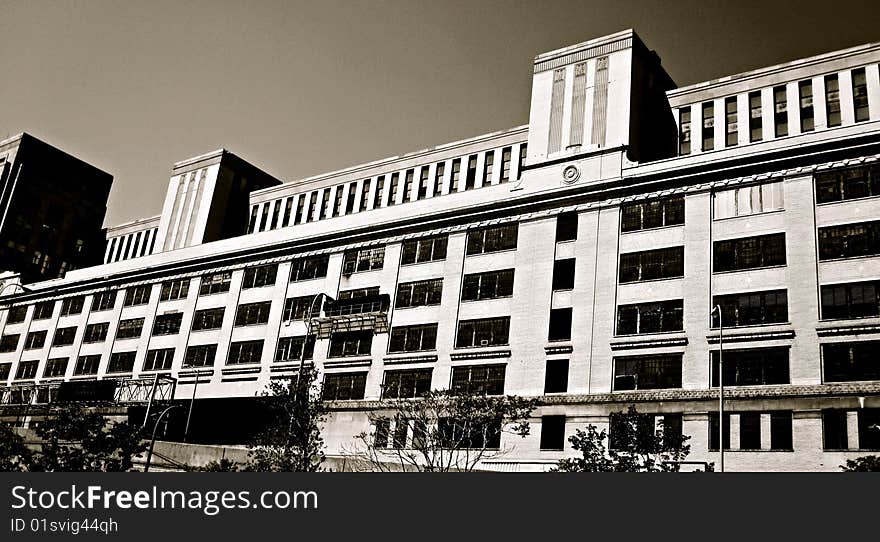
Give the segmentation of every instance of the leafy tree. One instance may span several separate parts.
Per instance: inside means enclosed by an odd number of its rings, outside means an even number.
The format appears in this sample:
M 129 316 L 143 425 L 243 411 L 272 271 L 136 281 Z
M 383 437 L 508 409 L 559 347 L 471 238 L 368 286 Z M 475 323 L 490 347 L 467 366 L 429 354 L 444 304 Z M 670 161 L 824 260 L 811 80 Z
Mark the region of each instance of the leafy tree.
M 426 472 L 472 471 L 484 460 L 501 456 L 508 451 L 500 446 L 502 431 L 523 437 L 529 434 L 529 417 L 537 404 L 535 400 L 528 400 L 515 396 L 490 396 L 472 392 L 457 392 L 450 390 L 427 391 L 421 398 L 389 400 L 385 402 L 385 410 L 367 415 L 374 430 L 355 435 L 356 448 L 353 452 L 365 469 L 382 471 L 395 470 L 410 470 Z
M 872 455 L 860 457 L 846 461 L 846 464 L 840 467 L 844 472 L 880 472 L 880 456 Z
M 10 427 L 4 424 L 0 424 L 0 472 L 18 472 L 27 470 L 32 458 L 32 452 L 26 445 L 23 437 L 17 433 Z
M 36 429 L 37 434 L 43 442 L 39 453 L 35 454 L 30 470 L 39 471 L 107 472 L 130 471 L 133 467 L 132 458 L 146 451 L 147 444 L 141 437 L 139 429 L 125 422 L 108 422 L 101 413 L 75 406 L 60 409 L 55 415 L 41 423 Z
M 240 469 L 238 463 L 235 462 L 227 458 L 223 458 L 218 461 L 214 460 L 209 462 L 203 466 L 195 467 L 190 467 L 188 470 L 192 472 L 238 472 Z
M 319 471 L 325 458 L 321 426 L 326 417 L 326 409 L 321 396 L 321 387 L 316 369 L 312 368 L 303 371 L 298 388 L 295 381 L 271 381 L 262 398 L 268 412 L 267 423 L 263 430 L 249 447 L 249 461 L 245 468 L 252 471 L 295 472 L 312 472 Z
M 633 405 L 627 411 L 612 414 L 610 418 L 610 429 L 613 436 L 614 446 L 610 449 L 606 447 L 608 433 L 604 430 L 598 431 L 594 425 L 588 425 L 587 431 L 579 430 L 568 439 L 573 449 L 581 453 L 581 457 L 561 459 L 553 470 L 559 472 L 658 472 L 679 471 L 679 465 L 668 461 L 681 461 L 689 454 L 690 445 L 685 444 L 690 437 L 666 431 L 661 427 L 655 430 L 653 415 L 639 413 Z

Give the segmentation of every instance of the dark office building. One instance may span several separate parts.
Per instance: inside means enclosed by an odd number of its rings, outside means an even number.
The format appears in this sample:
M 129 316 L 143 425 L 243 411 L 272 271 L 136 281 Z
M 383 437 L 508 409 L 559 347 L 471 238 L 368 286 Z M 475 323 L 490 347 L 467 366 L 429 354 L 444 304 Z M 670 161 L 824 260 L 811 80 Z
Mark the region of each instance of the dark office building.
M 32 282 L 60 277 L 69 270 L 101 263 L 104 241 L 102 227 L 112 179 L 111 175 L 28 134 L 23 133 L 0 142 L 0 269 L 20 273 L 24 282 Z

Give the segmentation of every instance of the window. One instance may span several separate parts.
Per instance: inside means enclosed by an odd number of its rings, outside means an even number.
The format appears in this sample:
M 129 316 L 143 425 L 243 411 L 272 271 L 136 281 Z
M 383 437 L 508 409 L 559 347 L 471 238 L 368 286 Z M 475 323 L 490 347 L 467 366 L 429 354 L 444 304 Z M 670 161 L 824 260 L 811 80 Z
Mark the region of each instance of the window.
M 403 192 L 402 202 L 404 203 L 412 201 L 412 195 L 414 180 L 414 169 L 410 169 L 406 170 L 404 179 Z
M 777 385 L 790 383 L 789 372 L 789 347 L 773 347 L 771 348 L 758 348 L 742 350 L 724 350 L 723 356 L 724 386 L 733 386 Z M 718 387 L 718 375 L 719 351 L 711 351 L 711 377 L 712 387 Z
M 337 301 L 343 301 L 361 298 L 378 296 L 380 291 L 380 287 L 377 286 L 373 287 L 369 287 L 353 289 L 343 290 L 340 291 L 337 297 Z
M 397 195 L 398 193 L 399 173 L 393 173 L 390 180 L 388 206 L 392 206 L 396 204 Z
M 421 166 L 420 173 L 420 177 L 417 194 L 417 199 L 419 200 L 426 199 L 428 191 L 429 171 L 429 167 L 425 165 Z
M 406 265 L 446 259 L 447 251 L 448 237 L 447 235 L 438 236 L 404 241 L 402 245 L 402 252 L 401 265 Z
M 8 335 L 3 335 L 0 339 L 0 353 L 16 352 L 20 338 L 20 334 L 10 334 Z
M 507 345 L 509 342 L 509 335 L 510 317 L 504 317 L 483 319 L 465 320 L 459 322 L 456 344 L 456 348 L 462 348 L 496 346 Z
M 88 324 L 85 331 L 83 342 L 88 343 L 103 342 L 106 338 L 109 326 L 108 322 L 98 323 Z
M 157 315 L 154 322 L 152 333 L 152 335 L 171 335 L 179 333 L 180 327 L 181 327 L 183 312 L 175 312 L 177 313 L 172 313 Z
M 307 218 L 307 222 L 312 222 L 315 220 L 317 213 L 317 202 L 318 192 L 314 191 L 309 194 L 309 210 Z
M 364 398 L 367 372 L 358 372 L 356 373 L 330 373 L 325 375 L 322 393 L 322 398 L 327 401 L 342 400 L 360 400 Z
M 67 369 L 69 358 L 52 358 L 47 361 L 43 373 L 43 378 L 63 377 L 65 374 Z
M 629 232 L 684 224 L 685 219 L 684 210 L 684 196 L 676 196 L 668 198 L 634 203 L 621 206 L 621 232 Z
M 378 449 L 388 448 L 388 438 L 390 430 L 390 419 L 385 418 L 381 418 L 375 421 L 374 443 L 374 447 Z
M 865 281 L 863 282 L 822 286 L 821 291 L 822 319 L 833 319 L 856 318 L 876 316 L 880 316 L 880 281 Z
M 827 409 L 822 411 L 823 439 L 823 449 L 828 450 L 844 450 L 849 448 L 848 442 L 847 419 L 847 411 L 839 409 Z
M 230 289 L 232 273 L 227 271 L 202 276 L 199 295 L 204 296 L 228 292 Z
M 288 197 L 285 202 L 285 206 L 282 224 L 282 227 L 286 227 L 289 226 L 292 213 L 293 203 L 294 197 Z
M 271 305 L 271 301 L 243 304 L 239 305 L 237 309 L 235 321 L 235 326 L 263 325 L 268 322 Z
M 713 270 L 717 272 L 734 271 L 772 266 L 786 265 L 785 233 L 779 233 L 761 236 L 719 241 L 714 242 L 713 259 Z
M 457 192 L 459 188 L 461 165 L 461 158 L 457 158 L 452 161 L 451 175 L 450 182 L 450 193 Z
M 578 219 L 578 213 L 573 211 L 571 212 L 566 212 L 558 214 L 556 221 L 556 242 L 572 241 L 577 239 Z
M 493 299 L 503 297 L 509 297 L 513 295 L 514 269 L 503 270 L 471 274 L 465 275 L 463 279 L 462 297 L 462 301 L 474 301 L 488 299 Z
M 0 383 L 5 383 L 8 379 L 11 373 L 12 362 L 6 363 L 0 363 Z
M 304 359 L 313 359 L 316 339 L 316 335 L 309 335 L 309 339 L 307 342 L 305 336 L 283 337 L 279 339 L 276 351 L 275 361 L 280 362 L 297 361 Z M 303 347 L 305 344 L 305 357 L 303 358 Z
M 520 150 L 518 163 L 517 178 L 518 181 L 521 177 L 523 172 L 526 164 L 525 163 L 527 155 L 527 143 L 522 143 L 520 146 Z
M 749 120 L 750 142 L 757 142 L 763 139 L 762 107 L 761 94 L 760 90 L 748 93 L 749 107 Z
M 474 188 L 475 184 L 477 168 L 477 155 L 471 155 L 468 159 L 468 163 L 466 172 L 465 185 L 465 191 L 470 190 Z
M 100 355 L 83 355 L 78 357 L 74 369 L 73 376 L 91 375 L 95 375 L 98 373 L 101 357 Z
M 782 137 L 788 135 L 788 123 L 787 104 L 786 87 L 784 86 L 773 87 L 774 107 L 775 137 Z
M 37 349 L 43 348 L 47 335 L 47 331 L 43 330 L 44 331 L 37 331 L 27 333 L 24 349 L 26 350 Z
M 102 292 L 94 293 L 92 300 L 91 311 L 96 312 L 112 309 L 115 304 L 116 295 L 116 291 L 106 291 Z
M 137 318 L 120 320 L 116 334 L 116 340 L 135 338 L 137 338 L 141 335 L 144 322 L 144 318 Z
M 824 260 L 865 256 L 872 256 L 880 254 L 880 221 L 867 222 L 839 225 L 819 228 L 819 259 Z
M 162 283 L 160 293 L 160 301 L 165 301 L 181 299 L 185 299 L 188 294 L 190 283 L 190 279 L 180 279 L 178 280 L 167 281 Z
M 76 325 L 71 327 L 57 328 L 53 338 L 52 346 L 65 346 L 73 344 L 77 329 Z
M 757 450 L 761 449 L 761 412 L 743 412 L 739 414 L 740 425 L 739 430 L 740 442 L 739 449 L 744 450 Z
M 385 246 L 368 248 L 346 251 L 343 258 L 343 274 L 349 274 L 383 269 L 385 252 Z
M 793 449 L 792 428 L 792 413 L 789 411 L 770 412 L 771 446 L 771 450 L 789 450 Z
M 691 153 L 691 107 L 684 107 L 679 110 L 679 155 L 687 155 Z
M 144 285 L 127 288 L 125 295 L 123 306 L 126 307 L 145 304 L 149 303 L 152 286 L 150 285 Z
M 564 450 L 565 434 L 566 416 L 562 415 L 542 416 L 541 421 L 540 450 Z
M 329 187 L 322 190 L 322 195 L 320 208 L 319 213 L 319 220 L 324 220 L 327 216 L 329 208 L 330 200 L 330 194 L 333 187 Z
M 867 88 L 866 72 L 865 68 L 860 68 L 852 71 L 852 86 L 854 105 L 855 121 L 858 122 L 869 120 L 869 104 Z
M 294 218 L 294 224 L 297 225 L 302 223 L 303 217 L 303 213 L 305 209 L 305 205 L 306 195 L 301 193 L 299 196 L 295 196 L 297 200 L 297 204 L 295 213 Z
M 821 344 L 823 367 L 824 382 L 842 382 L 880 380 L 880 357 L 876 356 L 880 348 L 880 341 L 864 341 L 860 342 Z
M 866 450 L 880 450 L 880 408 L 865 408 L 857 411 L 858 433 L 858 443 L 859 449 Z
M 556 308 L 550 310 L 548 337 L 548 341 L 566 341 L 571 339 L 572 315 L 572 307 L 566 308 Z
M 880 166 L 874 165 L 845 169 L 841 169 L 817 173 L 815 177 L 816 181 L 816 195 L 818 203 L 824 203 L 876 196 L 880 196 Z
M 256 227 L 256 223 L 258 210 L 258 206 L 254 204 L 251 208 L 251 213 L 249 221 L 248 230 L 247 230 L 249 234 L 254 232 Z M 111 250 L 112 252 L 112 247 Z
M 225 308 L 221 307 L 220 308 L 206 309 L 195 311 L 192 326 L 192 331 L 200 331 L 218 329 L 222 326 L 225 312 Z
M 824 81 L 827 122 L 827 127 L 833 127 L 840 126 L 841 122 L 841 113 L 839 89 L 839 82 L 837 74 L 825 75 Z
M 812 82 L 809 80 L 798 82 L 798 87 L 800 106 L 800 112 L 801 132 L 807 132 L 814 130 L 814 114 L 813 97 Z
M 295 259 L 291 263 L 291 271 L 290 282 L 300 281 L 326 277 L 329 258 L 329 255 L 314 256 Z
M 546 361 L 544 393 L 563 393 L 567 392 L 568 385 L 569 359 L 552 359 Z
M 28 307 L 26 306 L 17 306 L 9 309 L 7 321 L 7 325 L 9 325 L 23 322 L 26 318 Z
M 286 299 L 284 309 L 283 320 L 287 321 L 296 320 L 305 320 L 310 308 L 313 308 L 311 317 L 315 317 L 320 313 L 321 303 L 314 303 L 316 299 L 316 295 L 308 295 L 289 298 Z
M 683 331 L 683 300 L 673 300 L 623 305 L 618 306 L 617 327 L 617 335 L 627 335 L 679 331 Z
M 554 264 L 552 280 L 552 290 L 569 290 L 574 288 L 575 268 L 576 258 L 555 260 Z
M 500 449 L 502 420 L 474 420 L 463 418 L 442 417 L 438 419 L 437 433 L 444 447 L 460 449 Z
M 204 345 L 189 346 L 186 351 L 183 365 L 185 368 L 200 367 L 210 367 L 214 366 L 217 347 L 216 343 Z
M 19 362 L 15 378 L 17 380 L 27 380 L 36 378 L 36 376 L 39 364 L 39 360 L 23 360 Z
M 61 317 L 65 316 L 79 314 L 83 311 L 85 296 L 77 296 L 63 299 L 61 307 Z
M 783 186 L 782 182 L 775 182 L 766 184 L 743 187 L 716 192 L 713 197 L 714 219 L 721 219 L 740 216 L 746 216 L 761 213 L 782 210 L 784 206 Z
M 702 151 L 710 151 L 714 149 L 714 102 L 707 102 L 702 104 Z
M 516 249 L 517 245 L 518 229 L 518 223 L 489 227 L 468 231 L 467 236 L 467 243 L 466 254 L 471 255 Z
M 389 343 L 389 353 L 395 353 L 425 351 L 430 351 L 436 349 L 437 328 L 437 324 L 425 324 L 421 325 L 399 326 L 392 327 Z
M 632 253 L 621 254 L 620 261 L 619 282 L 623 283 L 683 277 L 684 273 L 684 247 L 669 247 L 671 248 L 658 249 Z
M 502 149 L 501 157 L 501 161 L 500 184 L 508 183 L 510 179 L 510 171 L 512 160 L 512 147 L 506 147 Z
M 269 202 L 262 204 L 262 211 L 259 226 L 259 231 L 261 232 L 266 230 L 268 220 L 269 212 Z
M 148 350 L 145 361 L 144 362 L 143 371 L 152 371 L 171 370 L 174 354 L 174 348 L 166 348 L 164 349 L 154 349 Z
M 612 387 L 612 391 L 644 390 L 682 388 L 682 354 L 678 353 L 671 354 L 658 354 L 639 356 L 614 357 L 614 377 Z
M 726 145 L 728 147 L 737 145 L 738 139 L 737 105 L 737 98 L 735 96 L 725 98 L 725 121 Z
M 362 188 L 361 199 L 359 205 L 359 213 L 367 210 L 371 185 L 371 179 L 365 179 L 362 183 Z
M 34 306 L 34 312 L 32 320 L 41 320 L 51 318 L 54 310 L 55 301 L 46 301 L 44 302 L 36 303 Z
M 391 370 L 385 371 L 384 382 L 382 389 L 382 398 L 385 399 L 391 398 L 396 399 L 415 398 L 421 396 L 430 390 L 432 378 L 432 368 L 419 369 Z
M 609 448 L 613 450 L 622 450 L 625 444 L 620 440 L 628 434 L 633 434 L 640 439 L 654 434 L 658 431 L 662 432 L 664 446 L 672 448 L 680 446 L 683 441 L 682 428 L 682 414 L 670 413 L 663 414 L 639 413 L 631 424 L 626 417 L 619 415 L 622 413 L 612 413 L 609 417 Z
M 502 364 L 488 365 L 458 366 L 452 368 L 451 389 L 454 393 L 467 393 L 485 395 L 504 395 L 506 365 Z
M 441 304 L 443 279 L 433 279 L 421 281 L 398 284 L 395 306 L 399 308 L 417 307 L 422 306 L 437 305 Z
M 445 162 L 439 162 L 436 166 L 435 173 L 433 195 L 434 197 L 442 195 L 443 182 L 443 178 L 445 173 Z
M 488 186 L 491 184 L 493 168 L 494 164 L 494 151 L 489 151 L 485 153 L 484 161 L 483 176 L 482 187 Z
M 787 307 L 787 290 L 768 291 L 714 296 L 712 306 L 721 305 L 722 321 L 725 328 L 740 326 L 756 325 L 787 322 L 788 318 Z M 712 314 L 712 328 L 719 328 L 719 323 L 717 312 Z
M 377 178 L 376 190 L 374 196 L 374 208 L 380 208 L 382 203 L 384 188 L 384 183 L 385 177 L 384 175 Z
M 332 358 L 337 357 L 364 356 L 370 355 L 372 346 L 373 334 L 373 330 L 365 330 L 361 331 L 339 332 L 331 334 L 330 347 L 328 357 Z
M 263 347 L 263 340 L 251 340 L 247 341 L 232 342 L 230 346 L 229 353 L 227 360 L 227 365 L 242 364 L 255 364 L 260 363 Z
M 243 289 L 271 286 L 275 284 L 277 272 L 278 264 L 268 264 L 268 265 L 246 268 L 244 272 L 243 283 Z
M 342 210 L 342 196 L 343 186 L 341 185 L 330 189 L 335 192 L 334 198 L 334 202 L 332 212 L 332 216 L 336 217 L 340 215 Z
M 130 351 L 128 352 L 115 352 L 111 354 L 110 360 L 108 366 L 107 373 L 123 373 L 132 372 L 133 370 L 136 353 L 135 351 Z

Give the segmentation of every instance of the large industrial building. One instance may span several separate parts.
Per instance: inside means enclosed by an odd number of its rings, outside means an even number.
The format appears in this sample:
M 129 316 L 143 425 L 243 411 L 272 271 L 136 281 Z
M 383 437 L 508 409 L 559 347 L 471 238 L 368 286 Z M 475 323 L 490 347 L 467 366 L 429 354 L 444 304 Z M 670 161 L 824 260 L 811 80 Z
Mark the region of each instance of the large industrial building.
M 716 462 L 722 436 L 727 470 L 836 470 L 847 459 L 880 451 L 880 42 L 677 88 L 657 57 L 630 30 L 536 56 L 528 125 L 285 183 L 223 150 L 175 163 L 161 215 L 110 229 L 103 265 L 75 270 L 2 298 L 0 368 L 7 419 L 28 423 L 21 402 L 35 413 L 61 381 L 112 381 L 122 390 L 158 381 L 179 401 L 194 400 L 191 440 L 229 442 L 253 423 L 251 403 L 272 379 L 293 376 L 303 357 L 319 369 L 333 410 L 323 433 L 331 456 L 345 453 L 357 433 L 370 430 L 367 414 L 386 398 L 415 397 L 425 389 L 477 385 L 490 392 L 541 398 L 528 438 L 502 436 L 498 453 L 481 466 L 491 470 L 545 470 L 571 451 L 565 438 L 589 424 L 607 428 L 609 415 L 632 405 L 661 419 L 666 429 L 690 436 L 690 460 Z M 726 413 L 719 421 L 717 359 L 722 340 Z

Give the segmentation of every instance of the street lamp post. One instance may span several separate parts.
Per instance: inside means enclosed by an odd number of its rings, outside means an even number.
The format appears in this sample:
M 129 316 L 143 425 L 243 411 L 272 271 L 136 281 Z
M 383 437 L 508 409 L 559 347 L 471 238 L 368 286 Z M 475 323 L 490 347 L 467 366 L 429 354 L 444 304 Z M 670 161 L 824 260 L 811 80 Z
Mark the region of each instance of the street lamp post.
M 718 368 L 719 400 L 719 437 L 720 467 L 719 472 L 724 472 L 724 453 L 723 430 L 724 398 L 723 375 L 723 326 L 721 306 L 717 304 L 712 310 L 713 315 L 716 311 L 718 315 L 719 331 L 719 345 Z
M 157 431 L 160 423 L 165 415 L 170 411 L 175 408 L 179 408 L 179 405 L 171 405 L 166 408 L 161 412 L 156 421 L 154 427 L 145 463 L 144 472 L 148 472 L 151 462 Z

